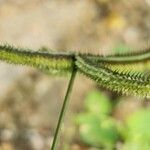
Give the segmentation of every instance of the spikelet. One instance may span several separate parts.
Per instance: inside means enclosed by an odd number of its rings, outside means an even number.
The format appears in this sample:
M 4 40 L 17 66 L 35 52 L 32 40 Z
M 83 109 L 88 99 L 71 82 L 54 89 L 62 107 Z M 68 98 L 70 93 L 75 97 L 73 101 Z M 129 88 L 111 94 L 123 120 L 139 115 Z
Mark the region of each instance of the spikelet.
M 132 72 L 132 70 L 129 72 L 124 71 L 120 72 L 116 69 L 117 70 L 111 70 L 113 69 L 109 68 L 102 63 L 99 62 L 99 64 L 95 63 L 90 59 L 82 56 L 78 56 L 77 59 L 76 64 L 80 72 L 87 76 L 88 77 L 94 80 L 103 87 L 104 87 L 111 90 L 112 91 L 120 92 L 123 94 L 129 95 L 133 95 L 145 98 L 150 98 L 150 76 L 149 74 L 141 73 L 140 74 Z
M 70 73 L 73 71 L 74 67 L 81 73 L 94 80 L 103 87 L 104 87 L 113 91 L 120 92 L 127 95 L 134 95 L 145 98 L 150 98 L 150 51 L 149 47 L 146 51 L 130 54 L 118 55 L 103 56 L 88 54 L 82 54 L 63 52 L 52 52 L 54 51 L 47 52 L 33 51 L 26 49 L 15 48 L 8 45 L 3 45 L 5 46 L 0 46 L 0 60 L 4 61 L 11 64 L 16 64 L 32 66 L 50 74 L 56 74 L 61 75 L 65 73 Z
M 28 50 L 17 48 L 12 47 L 8 45 L 3 45 L 5 46 L 0 46 L 0 60 L 2 60 L 8 63 L 13 64 L 26 65 L 30 66 L 35 67 L 45 72 L 52 74 L 60 74 L 73 71 L 72 70 L 73 64 L 73 57 L 71 53 L 61 53 L 49 52 L 51 53 L 45 52 L 40 52 Z

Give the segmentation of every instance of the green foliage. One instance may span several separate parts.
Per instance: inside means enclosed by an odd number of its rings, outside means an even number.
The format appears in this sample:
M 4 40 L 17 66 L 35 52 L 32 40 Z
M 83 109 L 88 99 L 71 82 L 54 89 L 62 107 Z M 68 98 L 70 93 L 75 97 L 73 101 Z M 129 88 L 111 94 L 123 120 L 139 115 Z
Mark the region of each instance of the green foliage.
M 137 112 L 136 112 L 128 118 L 127 122 L 128 132 L 128 139 L 134 140 L 134 139 L 142 141 L 143 139 L 144 141 L 148 140 L 150 144 L 150 130 L 146 130 L 150 127 L 150 110 L 144 109 L 146 110 L 141 110 Z
M 125 150 L 149 150 L 150 148 L 150 129 L 149 131 L 150 123 L 150 109 L 140 109 L 137 111 L 128 116 L 125 122 L 120 124 L 117 120 L 113 118 L 114 117 L 110 115 L 115 108 L 111 106 L 111 102 L 109 98 L 102 93 L 101 93 L 96 90 L 92 91 L 86 96 L 85 101 L 85 111 L 76 116 L 76 123 L 77 123 L 79 127 L 79 131 L 82 141 L 92 146 L 108 150 L 108 149 L 113 150 L 115 147 L 117 142 L 122 141 L 123 141 L 122 145 L 122 149 Z
M 118 133 L 115 122 L 114 121 L 112 118 L 100 118 L 97 116 L 91 113 L 86 113 L 84 114 L 80 114 L 80 116 L 78 118 L 78 122 L 80 125 L 79 131 L 81 136 L 82 140 L 88 144 L 92 145 L 96 147 L 102 147 L 109 148 L 109 149 L 114 147 L 116 142 L 118 139 Z
M 134 113 L 127 119 L 126 123 L 127 127 L 125 131 L 126 134 L 125 139 L 126 142 L 124 146 L 124 150 L 141 150 L 149 150 L 150 148 L 150 129 L 149 131 L 150 123 L 150 110 L 148 109 L 143 109 Z
M 78 115 L 76 121 L 78 125 L 79 123 L 79 130 L 82 140 L 86 143 L 90 145 L 92 145 L 96 147 L 102 147 L 108 150 L 109 149 L 113 149 L 116 143 L 119 138 L 119 134 L 117 129 L 117 125 L 113 118 L 110 116 L 109 115 L 111 111 L 111 103 L 110 103 L 108 98 L 103 94 L 97 91 L 92 91 L 92 92 L 88 94 L 85 100 L 86 113 L 81 113 Z
M 103 115 L 110 114 L 111 112 L 111 106 L 112 108 L 110 101 L 109 103 L 109 98 L 105 95 L 99 92 L 99 91 L 93 90 L 95 91 L 92 91 L 86 96 L 85 101 L 86 101 L 85 106 L 90 113 L 93 113 L 97 115 Z

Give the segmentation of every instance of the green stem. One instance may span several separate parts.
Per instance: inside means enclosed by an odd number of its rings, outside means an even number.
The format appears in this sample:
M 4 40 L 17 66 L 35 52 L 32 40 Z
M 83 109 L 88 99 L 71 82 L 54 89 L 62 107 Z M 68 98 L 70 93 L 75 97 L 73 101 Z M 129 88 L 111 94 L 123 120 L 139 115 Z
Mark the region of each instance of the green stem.
M 62 123 L 65 113 L 66 108 L 69 98 L 69 96 L 72 90 L 73 85 L 77 70 L 76 69 L 75 67 L 72 72 L 70 80 L 68 86 L 67 90 L 63 103 L 59 117 L 57 125 L 55 132 L 55 133 L 52 145 L 51 150 L 55 150 L 56 148 L 57 143 L 58 139 L 58 135 L 61 128 Z

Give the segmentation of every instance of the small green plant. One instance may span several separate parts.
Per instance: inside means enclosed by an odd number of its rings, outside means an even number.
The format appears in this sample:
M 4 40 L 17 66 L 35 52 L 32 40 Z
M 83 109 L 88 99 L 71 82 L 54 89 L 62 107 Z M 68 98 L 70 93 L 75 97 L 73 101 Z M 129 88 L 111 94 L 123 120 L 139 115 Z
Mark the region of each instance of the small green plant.
M 135 150 L 133 149 L 140 150 L 149 150 L 150 148 L 150 129 L 149 131 L 150 123 L 150 110 L 148 109 L 142 109 L 134 113 L 130 116 L 129 117 L 126 122 L 126 128 L 124 133 L 125 135 L 125 144 L 123 148 L 123 150 Z
M 56 148 L 57 139 L 58 135 L 61 125 L 68 100 L 69 95 L 71 91 L 74 81 L 77 72 L 81 73 L 93 80 L 103 87 L 112 90 L 110 91 L 120 92 L 127 95 L 133 95 L 138 96 L 144 98 L 150 98 L 150 68 L 150 49 L 140 52 L 131 54 L 115 55 L 104 56 L 89 54 L 85 54 L 70 52 L 53 52 L 35 51 L 17 48 L 6 45 L 0 47 L 0 60 L 4 61 L 11 64 L 15 64 L 26 65 L 30 66 L 35 67 L 47 73 L 52 74 L 62 74 L 71 73 L 71 76 L 67 91 L 65 96 L 63 105 L 61 111 L 52 146 L 52 150 Z
M 84 113 L 80 113 L 76 118 L 76 122 L 79 126 L 79 132 L 81 137 L 83 141 L 84 142 L 88 144 L 99 148 L 102 147 L 108 150 L 108 149 L 112 149 L 116 146 L 115 145 L 119 138 L 119 134 L 115 120 L 110 116 L 111 110 L 112 112 L 111 104 L 108 97 L 98 91 L 93 91 L 89 93 L 85 99 L 85 104 L 86 110 Z
M 114 150 L 116 147 L 116 143 L 118 142 L 122 143 L 122 148 L 120 149 L 127 150 L 149 150 L 150 148 L 150 132 L 149 128 L 150 124 L 150 110 L 148 109 L 144 109 L 142 108 L 135 112 L 129 115 L 125 121 L 121 123 L 116 119 L 112 116 L 112 112 L 114 111 L 115 107 L 111 105 L 111 101 L 108 97 L 96 90 L 89 92 L 84 101 L 85 103 L 85 110 L 77 115 L 75 119 L 77 126 L 78 124 L 80 137 L 82 141 L 90 146 L 95 147 L 99 149 L 110 150 Z M 96 106 L 98 105 L 102 107 L 100 107 Z

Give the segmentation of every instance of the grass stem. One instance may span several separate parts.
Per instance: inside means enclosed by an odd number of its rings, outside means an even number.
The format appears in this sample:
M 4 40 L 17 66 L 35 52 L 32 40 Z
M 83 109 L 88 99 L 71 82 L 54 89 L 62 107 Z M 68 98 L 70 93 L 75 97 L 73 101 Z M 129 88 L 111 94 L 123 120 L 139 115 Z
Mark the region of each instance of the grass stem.
M 69 99 L 70 93 L 71 93 L 74 82 L 74 81 L 76 74 L 77 70 L 74 68 L 72 72 L 70 80 L 68 86 L 66 94 L 64 98 L 63 104 L 61 110 L 58 121 L 57 126 L 56 128 L 54 137 L 53 142 L 51 148 L 51 150 L 56 150 L 57 143 L 58 139 L 59 131 L 60 131 L 63 120 L 65 113 L 66 107 Z

